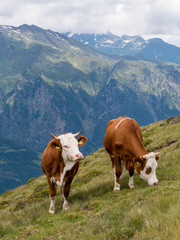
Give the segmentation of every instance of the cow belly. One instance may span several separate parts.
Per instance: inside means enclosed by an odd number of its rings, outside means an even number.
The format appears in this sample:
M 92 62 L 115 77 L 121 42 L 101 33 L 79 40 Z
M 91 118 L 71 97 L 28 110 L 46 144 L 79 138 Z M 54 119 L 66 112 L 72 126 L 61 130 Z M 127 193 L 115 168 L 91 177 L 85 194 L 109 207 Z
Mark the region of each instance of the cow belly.
M 50 180 L 50 181 L 56 185 L 57 188 L 58 186 L 61 190 L 64 186 L 65 184 L 65 182 L 60 180 L 59 182 L 55 177 L 51 177 Z

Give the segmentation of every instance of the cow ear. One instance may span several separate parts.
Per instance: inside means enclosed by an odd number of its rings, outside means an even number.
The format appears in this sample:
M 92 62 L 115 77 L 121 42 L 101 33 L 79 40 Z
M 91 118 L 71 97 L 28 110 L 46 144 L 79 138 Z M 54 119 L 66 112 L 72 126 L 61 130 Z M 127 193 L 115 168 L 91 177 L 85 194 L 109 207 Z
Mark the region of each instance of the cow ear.
M 157 152 L 159 153 L 155 153 L 155 156 L 156 162 L 159 158 L 159 156 L 161 152 Z
M 60 142 L 60 141 L 54 139 L 52 142 L 51 147 L 54 148 L 59 149 L 57 150 L 62 150 L 62 146 Z
M 143 165 L 144 161 L 145 163 L 145 158 L 141 157 L 138 157 L 134 158 L 134 161 L 137 166 L 139 166 Z
M 137 165 L 141 165 L 142 159 L 140 157 L 136 157 L 135 159 L 134 157 L 134 163 Z
M 85 145 L 88 140 L 89 139 L 84 136 L 79 136 L 77 140 L 78 141 L 78 145 L 81 146 Z

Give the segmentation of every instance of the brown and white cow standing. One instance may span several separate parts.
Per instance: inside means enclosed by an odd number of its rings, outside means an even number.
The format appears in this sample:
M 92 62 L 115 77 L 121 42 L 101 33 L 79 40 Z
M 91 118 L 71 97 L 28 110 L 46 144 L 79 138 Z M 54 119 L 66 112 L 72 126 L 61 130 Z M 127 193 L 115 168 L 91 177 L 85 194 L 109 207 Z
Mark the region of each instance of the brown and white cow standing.
M 88 139 L 84 136 L 79 136 L 76 140 L 76 138 L 81 132 L 81 131 L 75 134 L 67 133 L 56 137 L 52 134 L 53 138 L 48 144 L 42 155 L 41 167 L 43 171 L 46 175 L 50 190 L 50 197 L 51 201 L 49 209 L 49 213 L 54 214 L 55 212 L 55 207 L 56 187 L 60 188 L 62 192 L 64 200 L 63 206 L 63 210 L 67 210 L 69 207 L 67 200 L 70 190 L 70 186 L 74 177 L 78 170 L 79 166 L 79 161 L 83 159 L 83 154 L 79 150 L 79 146 L 85 145 Z
M 150 186 L 159 184 L 156 175 L 157 161 L 159 158 L 159 153 L 149 152 L 144 148 L 143 141 L 142 132 L 137 122 L 133 119 L 126 117 L 120 117 L 112 120 L 107 124 L 106 133 L 104 139 L 104 145 L 106 150 L 110 156 L 112 162 L 112 166 L 114 171 L 115 179 L 114 190 L 120 190 L 120 179 L 122 179 L 124 175 L 124 167 L 129 171 L 129 181 L 128 185 L 130 189 L 134 187 L 133 174 L 134 176 L 134 168 L 137 173 L 143 180 L 147 181 Z

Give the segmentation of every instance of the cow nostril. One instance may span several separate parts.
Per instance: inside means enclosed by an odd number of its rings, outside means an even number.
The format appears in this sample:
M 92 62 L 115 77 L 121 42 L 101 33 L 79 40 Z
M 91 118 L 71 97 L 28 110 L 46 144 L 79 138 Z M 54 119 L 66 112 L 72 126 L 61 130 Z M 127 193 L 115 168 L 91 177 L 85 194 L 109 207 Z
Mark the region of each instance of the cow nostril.
M 158 185 L 158 182 L 155 182 L 154 185 Z
M 82 153 L 78 153 L 77 155 L 76 153 L 76 157 L 79 159 L 83 158 L 83 154 Z

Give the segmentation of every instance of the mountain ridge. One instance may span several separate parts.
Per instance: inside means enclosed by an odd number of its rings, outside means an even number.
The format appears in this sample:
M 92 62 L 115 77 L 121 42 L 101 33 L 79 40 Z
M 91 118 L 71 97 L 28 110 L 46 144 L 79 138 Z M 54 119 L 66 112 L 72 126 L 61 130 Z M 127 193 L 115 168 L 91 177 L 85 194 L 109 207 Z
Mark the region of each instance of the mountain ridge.
M 138 56 L 161 60 L 178 64 L 180 64 L 180 48 L 172 44 L 167 43 L 159 38 L 152 38 L 145 40 L 140 36 L 132 36 L 124 35 L 120 37 L 112 34 L 113 33 L 101 34 L 74 34 L 66 33 L 66 35 L 79 41 L 80 42 L 92 47 L 99 51 L 108 55 L 113 55 L 122 56 L 127 55 L 134 56 Z

